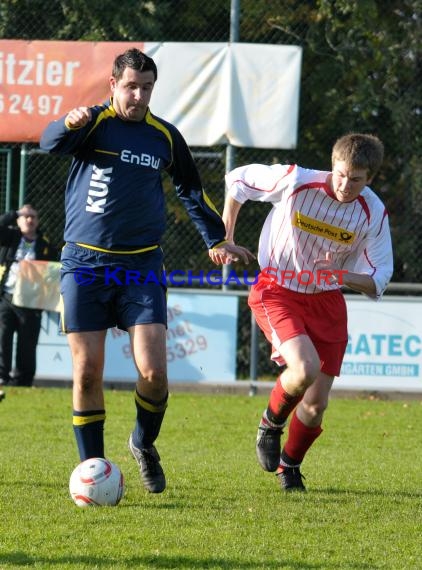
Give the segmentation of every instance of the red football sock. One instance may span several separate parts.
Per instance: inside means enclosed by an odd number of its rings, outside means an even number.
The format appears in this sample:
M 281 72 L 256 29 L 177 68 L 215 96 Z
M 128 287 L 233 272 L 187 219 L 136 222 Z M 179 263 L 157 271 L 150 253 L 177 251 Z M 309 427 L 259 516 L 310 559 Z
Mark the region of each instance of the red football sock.
M 285 422 L 291 412 L 302 399 L 303 395 L 293 396 L 287 393 L 284 389 L 281 383 L 281 375 L 277 380 L 275 385 L 271 393 L 267 411 L 267 416 L 270 421 L 277 424 L 281 424 Z
M 301 463 L 306 453 L 313 443 L 323 431 L 321 426 L 309 427 L 299 420 L 295 411 L 292 417 L 289 426 L 289 430 L 288 437 L 281 454 L 282 463 L 286 463 L 288 465 L 295 465 Z

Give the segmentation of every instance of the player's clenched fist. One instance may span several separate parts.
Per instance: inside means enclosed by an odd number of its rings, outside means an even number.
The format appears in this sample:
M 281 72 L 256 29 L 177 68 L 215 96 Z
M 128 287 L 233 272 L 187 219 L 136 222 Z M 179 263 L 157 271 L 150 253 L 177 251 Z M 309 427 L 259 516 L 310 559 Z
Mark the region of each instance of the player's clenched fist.
M 91 111 L 89 107 L 79 107 L 70 111 L 66 116 L 65 123 L 68 128 L 76 128 L 85 126 L 89 122 L 91 118 Z

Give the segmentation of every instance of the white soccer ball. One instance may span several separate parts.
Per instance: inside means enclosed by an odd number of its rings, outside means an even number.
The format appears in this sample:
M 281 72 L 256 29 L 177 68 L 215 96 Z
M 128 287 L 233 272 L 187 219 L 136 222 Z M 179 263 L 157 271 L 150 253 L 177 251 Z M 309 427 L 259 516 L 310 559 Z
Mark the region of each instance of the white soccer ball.
M 93 506 L 116 506 L 120 501 L 124 493 L 124 477 L 118 466 L 109 460 L 102 458 L 91 458 L 80 463 L 72 472 L 69 483 L 69 490 L 72 498 L 76 505 L 80 507 Z

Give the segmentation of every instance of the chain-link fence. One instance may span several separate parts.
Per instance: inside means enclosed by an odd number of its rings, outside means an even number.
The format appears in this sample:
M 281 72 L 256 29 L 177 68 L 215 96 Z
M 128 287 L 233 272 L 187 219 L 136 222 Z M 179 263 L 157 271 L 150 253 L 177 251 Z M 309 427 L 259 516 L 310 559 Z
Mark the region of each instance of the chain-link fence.
M 96 4 L 86 0 L 3 0 L 0 10 L 0 38 L 37 40 L 225 42 L 234 41 L 253 43 L 300 45 L 303 49 L 298 144 L 296 149 L 271 149 L 233 148 L 233 166 L 249 163 L 297 163 L 312 168 L 330 169 L 331 146 L 339 135 L 352 131 L 376 133 L 385 143 L 386 154 L 382 171 L 374 181 L 373 188 L 381 196 L 389 211 L 395 252 L 394 282 L 418 284 L 422 276 L 422 266 L 419 262 L 419 250 L 422 246 L 422 132 L 421 125 L 422 103 L 421 0 L 320 0 L 315 2 L 267 0 L 218 0 L 198 6 L 196 0 L 121 1 L 117 3 L 106 0 Z M 24 199 L 39 209 L 42 227 L 58 247 L 62 242 L 64 215 L 64 189 L 69 160 L 42 154 L 35 144 L 0 144 L 0 208 L 15 207 Z M 211 267 L 204 245 L 177 199 L 170 182 L 166 180 L 168 227 L 163 245 L 167 269 L 184 268 L 197 272 Z M 224 175 L 226 167 L 226 146 L 192 149 L 208 194 L 221 212 L 224 200 Z M 241 210 L 236 237 L 239 243 L 256 251 L 260 228 L 268 211 L 264 205 L 251 203 Z M 240 301 L 238 345 L 238 377 L 247 377 L 249 372 L 250 316 L 244 296 Z M 259 359 L 259 376 L 270 372 L 268 347 L 261 337 Z M 248 267 L 251 275 L 256 268 Z

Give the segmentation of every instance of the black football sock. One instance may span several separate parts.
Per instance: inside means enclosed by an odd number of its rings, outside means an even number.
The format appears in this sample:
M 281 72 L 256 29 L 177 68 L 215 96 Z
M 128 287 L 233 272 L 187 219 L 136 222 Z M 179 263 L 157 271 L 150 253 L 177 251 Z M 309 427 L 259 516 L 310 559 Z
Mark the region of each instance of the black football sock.
M 135 401 L 137 413 L 135 425 L 132 435 L 134 446 L 140 449 L 151 447 L 159 434 L 167 406 L 168 398 L 168 393 L 161 401 L 155 402 L 140 395 L 135 389 Z
M 76 440 L 81 461 L 94 457 L 105 457 L 104 452 L 104 432 L 105 410 L 96 410 L 80 412 L 73 410 L 73 427 Z

